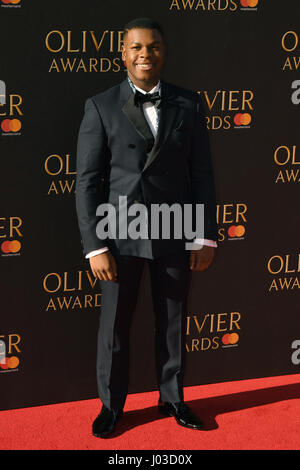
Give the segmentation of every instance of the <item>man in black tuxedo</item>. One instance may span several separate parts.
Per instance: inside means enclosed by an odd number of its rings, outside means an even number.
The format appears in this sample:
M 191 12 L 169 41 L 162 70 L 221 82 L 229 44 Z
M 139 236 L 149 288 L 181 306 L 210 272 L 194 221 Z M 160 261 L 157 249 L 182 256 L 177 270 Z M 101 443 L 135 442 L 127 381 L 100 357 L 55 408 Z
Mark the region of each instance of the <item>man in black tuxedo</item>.
M 129 331 L 144 263 L 147 259 L 150 271 L 155 320 L 155 351 L 156 369 L 159 392 L 159 411 L 168 416 L 174 416 L 178 424 L 195 429 L 203 427 L 201 421 L 183 401 L 183 381 L 185 353 L 186 306 L 191 271 L 202 271 L 212 263 L 217 238 L 215 190 L 207 130 L 199 95 L 165 82 L 159 78 L 165 59 L 165 45 L 163 32 L 159 24 L 148 18 L 139 18 L 128 23 L 125 28 L 122 56 L 128 75 L 122 83 L 86 100 L 84 116 L 79 131 L 77 157 L 76 205 L 84 252 L 89 261 L 94 276 L 99 278 L 102 292 L 102 308 L 100 318 L 97 359 L 97 380 L 102 409 L 93 424 L 93 436 L 103 437 L 112 432 L 122 413 L 128 390 L 129 360 Z M 186 250 L 185 237 L 165 239 L 160 234 L 159 238 L 123 238 L 119 236 L 105 239 L 99 233 L 99 224 L 105 215 L 97 209 L 101 203 L 109 202 L 115 209 L 118 216 L 121 210 L 118 205 L 120 196 L 127 197 L 128 208 L 144 206 L 149 209 L 154 204 L 178 204 L 182 209 L 184 204 L 204 204 L 204 235 L 194 240 L 193 250 Z M 144 221 L 144 228 L 148 234 L 151 216 Z

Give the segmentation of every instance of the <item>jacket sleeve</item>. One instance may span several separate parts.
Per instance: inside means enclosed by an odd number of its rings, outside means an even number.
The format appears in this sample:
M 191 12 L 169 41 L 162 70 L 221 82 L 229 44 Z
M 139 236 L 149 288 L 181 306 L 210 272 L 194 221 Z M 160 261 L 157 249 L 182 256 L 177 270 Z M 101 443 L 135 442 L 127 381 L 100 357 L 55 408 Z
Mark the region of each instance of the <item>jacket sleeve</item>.
M 79 228 L 81 235 L 81 241 L 83 245 L 83 253 L 86 254 L 90 252 L 107 246 L 107 240 L 102 240 L 97 237 L 96 231 L 96 227 L 101 217 L 96 216 L 96 210 L 99 204 L 106 202 L 105 189 L 107 185 L 107 180 L 109 160 L 109 150 L 107 146 L 107 137 L 100 114 L 93 100 L 94 99 L 88 98 L 85 104 L 85 112 L 80 126 L 77 145 L 76 169 L 77 173 L 76 178 L 76 208 Z
M 198 94 L 195 102 L 196 107 L 194 127 L 192 137 L 191 152 L 189 156 L 189 173 L 192 195 L 193 202 L 199 204 L 204 204 L 204 229 L 203 238 L 216 241 L 217 237 L 216 208 L 216 200 L 214 176 L 210 148 L 209 139 L 203 107 Z

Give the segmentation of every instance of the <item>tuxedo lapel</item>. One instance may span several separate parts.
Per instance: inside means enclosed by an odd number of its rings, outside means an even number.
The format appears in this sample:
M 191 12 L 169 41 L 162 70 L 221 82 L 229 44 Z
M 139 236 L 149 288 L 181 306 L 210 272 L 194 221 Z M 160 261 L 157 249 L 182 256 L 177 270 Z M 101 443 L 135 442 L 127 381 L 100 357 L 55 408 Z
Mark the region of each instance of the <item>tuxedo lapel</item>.
M 161 81 L 161 90 L 162 100 L 159 106 L 160 113 L 157 134 L 155 140 L 152 133 L 152 132 L 141 108 L 135 105 L 134 98 L 134 94 L 126 78 L 120 85 L 120 97 L 123 112 L 139 134 L 147 142 L 147 149 L 151 149 L 147 153 L 147 159 L 142 171 L 146 170 L 154 161 L 158 156 L 168 138 L 170 133 L 178 122 L 180 122 L 182 116 L 182 112 L 177 100 L 177 96 L 169 85 L 163 81 Z
M 158 126 L 158 130 L 154 145 L 149 153 L 144 167 L 142 171 L 148 168 L 154 161 L 158 156 L 164 144 L 168 138 L 170 133 L 174 128 L 174 123 L 176 123 L 180 120 L 181 116 L 181 110 L 177 102 L 177 96 L 172 92 L 170 88 L 165 82 L 161 81 L 161 89 L 162 101 L 160 105 L 160 114 Z
M 145 117 L 142 109 L 140 106 L 136 106 L 134 99 L 134 94 L 131 90 L 130 96 L 126 95 L 126 90 L 124 90 L 125 85 L 123 81 L 123 95 L 129 99 L 127 99 L 122 107 L 123 112 L 139 134 L 140 136 L 144 138 L 147 144 L 147 150 L 152 148 L 154 143 L 154 137 L 147 121 Z M 126 80 L 129 88 L 130 88 L 127 80 Z

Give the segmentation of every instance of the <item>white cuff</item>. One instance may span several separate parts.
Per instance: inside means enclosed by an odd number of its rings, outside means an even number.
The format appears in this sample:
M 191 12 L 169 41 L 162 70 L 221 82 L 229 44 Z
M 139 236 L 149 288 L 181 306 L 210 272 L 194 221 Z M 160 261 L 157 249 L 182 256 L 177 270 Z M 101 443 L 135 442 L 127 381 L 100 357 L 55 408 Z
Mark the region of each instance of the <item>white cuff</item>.
M 107 247 L 106 247 L 96 250 L 93 251 L 88 253 L 89 254 L 86 254 L 85 258 L 90 258 L 99 254 L 103 253 L 110 250 L 109 249 L 108 247 Z
M 218 245 L 217 245 L 216 241 L 212 240 L 196 238 L 193 242 L 194 243 L 212 247 L 217 248 Z

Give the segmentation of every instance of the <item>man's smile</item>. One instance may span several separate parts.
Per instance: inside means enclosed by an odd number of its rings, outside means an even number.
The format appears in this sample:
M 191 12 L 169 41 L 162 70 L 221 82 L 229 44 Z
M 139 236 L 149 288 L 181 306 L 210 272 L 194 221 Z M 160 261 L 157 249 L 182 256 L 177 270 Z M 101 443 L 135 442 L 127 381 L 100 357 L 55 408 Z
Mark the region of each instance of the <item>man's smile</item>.
M 152 70 L 155 64 L 151 63 L 136 63 L 135 66 L 139 69 L 144 71 L 148 71 Z

